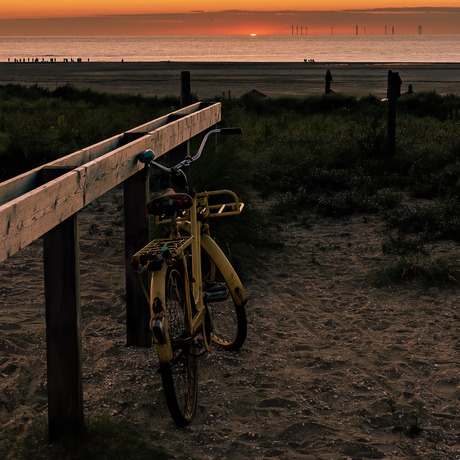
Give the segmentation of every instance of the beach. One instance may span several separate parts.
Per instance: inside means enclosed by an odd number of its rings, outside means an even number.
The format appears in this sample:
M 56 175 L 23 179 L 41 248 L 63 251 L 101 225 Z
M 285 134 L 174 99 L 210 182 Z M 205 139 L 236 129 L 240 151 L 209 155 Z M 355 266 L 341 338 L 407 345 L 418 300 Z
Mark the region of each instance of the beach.
M 240 97 L 254 89 L 269 97 L 295 97 L 324 93 L 326 71 L 330 69 L 332 76 L 331 88 L 334 92 L 362 97 L 372 94 L 378 97 L 386 97 L 388 71 L 399 72 L 402 81 L 401 92 L 406 92 L 411 84 L 414 92 L 435 91 L 440 94 L 460 94 L 460 64 L 348 63 L 325 63 L 315 62 L 283 63 L 226 63 L 168 62 L 122 62 L 96 63 L 84 61 L 80 62 L 7 62 L 0 63 L 0 84 L 36 85 L 52 89 L 67 83 L 82 89 L 90 88 L 94 91 L 149 96 L 180 96 L 181 71 L 189 71 L 191 76 L 191 91 L 200 101 L 224 97 Z

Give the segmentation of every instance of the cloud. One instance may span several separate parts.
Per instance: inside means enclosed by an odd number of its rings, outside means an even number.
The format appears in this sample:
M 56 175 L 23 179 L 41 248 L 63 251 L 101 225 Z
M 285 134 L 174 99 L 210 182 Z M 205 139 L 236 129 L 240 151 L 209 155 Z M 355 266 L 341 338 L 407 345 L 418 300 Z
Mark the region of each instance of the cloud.
M 419 25 L 423 25 L 423 32 L 427 34 L 460 34 L 459 7 L 420 7 L 416 8 L 386 8 L 352 9 L 336 11 L 296 11 L 292 10 L 262 11 L 229 10 L 217 12 L 193 11 L 185 13 L 144 14 L 128 15 L 110 15 L 74 18 L 42 18 L 23 20 L 0 20 L 0 36 L 35 35 L 165 35 L 212 34 L 245 34 L 254 32 L 260 34 L 291 34 L 292 26 L 308 26 L 308 34 L 321 34 L 330 33 L 332 26 L 335 34 L 354 34 L 356 26 L 366 28 L 368 34 L 382 34 L 386 25 L 395 26 L 398 34 L 417 34 Z
M 383 8 L 361 9 L 351 9 L 341 10 L 341 11 L 353 13 L 440 13 L 449 14 L 453 13 L 460 14 L 460 7 L 402 7 L 390 7 L 388 8 Z

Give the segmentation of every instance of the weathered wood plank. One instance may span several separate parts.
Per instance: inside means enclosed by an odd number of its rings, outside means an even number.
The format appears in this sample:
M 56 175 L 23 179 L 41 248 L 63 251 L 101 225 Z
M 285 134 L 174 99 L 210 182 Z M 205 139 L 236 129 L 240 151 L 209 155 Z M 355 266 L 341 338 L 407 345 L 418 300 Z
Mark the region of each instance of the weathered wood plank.
M 144 136 L 124 146 L 115 149 L 83 165 L 0 206 L 0 262 L 4 260 L 63 221 L 106 192 L 121 183 L 140 170 L 142 165 L 137 162 L 137 153 L 152 147 L 157 158 L 220 121 L 220 104 L 213 104 L 153 130 Z M 154 125 L 145 124 L 142 129 L 150 128 Z
M 64 157 L 59 158 L 45 165 L 46 166 L 70 166 L 68 165 L 80 166 L 93 160 L 117 148 L 124 134 L 119 134 L 110 138 L 78 151 L 72 153 Z M 1 183 L 0 184 L 0 206 L 34 189 L 39 185 L 39 175 L 43 165 Z M 146 133 L 154 130 L 169 123 L 172 115 L 178 118 L 189 115 L 206 107 L 210 104 L 197 103 L 188 107 L 176 111 L 171 114 L 166 115 L 129 130 L 125 133 Z
M 32 241 L 39 237 L 83 207 L 83 195 L 75 193 L 79 186 L 79 178 L 76 173 L 72 171 L 9 202 L 0 207 L 0 262 L 24 247 Z
M 199 111 L 211 106 L 221 105 L 219 104 L 215 104 L 203 103 L 199 102 L 194 104 L 187 107 L 181 108 L 171 113 L 154 120 L 152 120 L 144 124 L 132 129 L 126 132 L 150 132 L 159 128 L 171 122 L 171 118 L 178 119 Z
M 119 140 L 124 134 L 120 134 L 89 147 L 60 158 L 15 177 L 0 183 L 0 206 L 16 198 L 29 192 L 42 184 L 40 180 L 40 172 L 44 167 L 65 166 L 79 166 L 92 160 L 117 148 Z

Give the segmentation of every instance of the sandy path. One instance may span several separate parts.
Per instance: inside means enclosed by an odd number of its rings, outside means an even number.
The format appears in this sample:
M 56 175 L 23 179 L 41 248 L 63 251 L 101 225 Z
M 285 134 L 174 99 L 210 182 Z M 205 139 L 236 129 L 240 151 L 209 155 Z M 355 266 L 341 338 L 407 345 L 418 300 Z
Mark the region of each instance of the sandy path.
M 178 431 L 170 419 L 163 396 L 153 350 L 125 348 L 123 251 L 118 196 L 107 195 L 80 212 L 85 416 L 90 419 L 101 418 L 135 428 L 146 446 L 161 445 L 175 458 L 237 459 L 270 458 L 284 459 L 407 458 L 451 459 L 460 458 L 455 436 L 459 429 L 458 289 L 427 288 L 416 284 L 380 288 L 370 287 L 366 274 L 382 262 L 378 218 L 361 216 L 340 220 L 312 219 L 310 228 L 295 223 L 285 224 L 281 230 L 286 237 L 286 247 L 265 253 L 268 269 L 258 260 L 245 282 L 250 298 L 248 310 L 249 330 L 247 342 L 241 352 L 229 354 L 216 350 L 200 359 L 199 407 L 192 426 Z M 40 242 L 36 242 L 0 266 L 0 426 L 0 457 L 20 458 L 19 449 L 33 419 L 46 415 L 45 337 Z M 413 439 L 402 432 L 414 424 L 423 430 Z

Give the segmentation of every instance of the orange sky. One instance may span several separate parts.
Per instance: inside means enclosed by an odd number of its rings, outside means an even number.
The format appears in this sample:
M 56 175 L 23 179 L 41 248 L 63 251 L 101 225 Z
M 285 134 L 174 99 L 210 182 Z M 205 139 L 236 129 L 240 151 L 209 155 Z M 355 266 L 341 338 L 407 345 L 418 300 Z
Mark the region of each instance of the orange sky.
M 245 0 L 220 1 L 198 0 L 191 1 L 171 0 L 157 1 L 143 0 L 0 0 L 0 36 L 41 35 L 174 35 L 209 34 L 291 34 L 292 26 L 299 27 L 299 34 L 307 28 L 309 34 L 343 34 L 354 34 L 358 25 L 361 34 L 382 34 L 395 28 L 397 34 L 417 34 L 419 25 L 423 27 L 423 34 L 460 34 L 460 0 L 257 0 L 249 2 Z
M 460 7 L 460 0 L 321 0 L 253 0 L 249 2 L 245 0 L 220 1 L 210 0 L 196 0 L 192 1 L 178 0 L 166 0 L 162 2 L 149 0 L 15 0 L 2 0 L 0 7 L 0 19 L 48 17 L 66 17 L 123 14 L 170 13 L 198 11 L 219 11 L 231 9 L 238 9 L 250 11 L 299 10 L 327 10 L 360 9 L 399 7 L 422 7 L 426 6 L 447 7 Z

